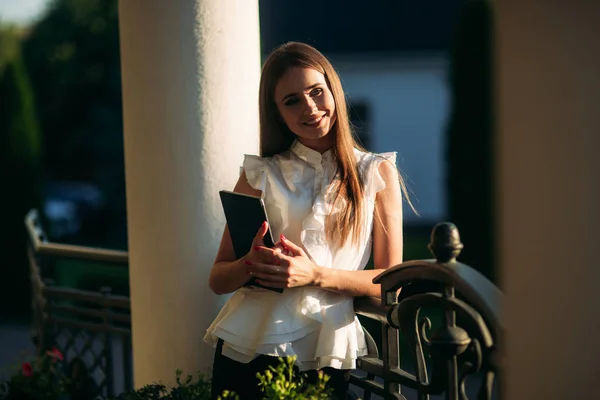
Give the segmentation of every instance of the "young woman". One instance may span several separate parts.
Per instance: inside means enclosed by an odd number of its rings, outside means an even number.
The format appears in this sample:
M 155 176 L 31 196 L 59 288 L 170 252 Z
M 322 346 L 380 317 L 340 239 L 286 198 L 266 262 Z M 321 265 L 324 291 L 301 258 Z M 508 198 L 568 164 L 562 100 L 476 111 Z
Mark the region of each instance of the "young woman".
M 366 354 L 366 346 L 362 328 L 353 311 L 353 296 L 380 296 L 380 287 L 371 282 L 382 270 L 402 262 L 402 192 L 407 193 L 395 166 L 395 153 L 373 154 L 361 149 L 353 138 L 341 82 L 330 62 L 317 50 L 306 44 L 292 42 L 281 46 L 270 55 L 263 66 L 259 92 L 261 157 L 245 155 L 242 173 L 233 191 L 263 197 L 271 227 L 266 223 L 258 230 L 251 252 L 236 260 L 227 226 L 210 275 L 210 287 L 217 294 L 234 293 L 207 331 L 205 341 L 217 347 L 213 369 L 213 397 L 221 394 L 224 389 L 233 390 L 244 399 L 261 398 L 255 375 L 278 363 L 277 358 L 295 354 L 297 368 L 315 379 L 317 370 L 322 370 L 331 377 L 330 383 L 337 398 L 344 399 L 348 386 L 349 370 L 354 369 L 359 356 Z M 242 286 L 252 278 L 266 287 L 284 288 L 283 293 Z M 264 246 L 263 238 L 269 227 L 278 241 L 272 249 Z M 363 270 L 373 250 L 374 270 Z

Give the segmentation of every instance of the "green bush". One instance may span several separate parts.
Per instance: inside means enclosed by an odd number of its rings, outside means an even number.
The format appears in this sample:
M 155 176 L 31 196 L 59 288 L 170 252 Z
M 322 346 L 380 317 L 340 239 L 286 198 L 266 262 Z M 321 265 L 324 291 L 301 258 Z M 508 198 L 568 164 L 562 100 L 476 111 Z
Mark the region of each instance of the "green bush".
M 280 359 L 280 363 L 276 368 L 271 366 L 264 374 L 257 374 L 260 383 L 259 384 L 264 394 L 264 400 L 287 399 L 297 399 L 324 400 L 330 398 L 331 391 L 327 386 L 330 377 L 319 370 L 317 385 L 306 384 L 301 377 L 296 375 L 293 368 L 296 357 L 287 357 L 287 360 Z
M 111 400 L 199 400 L 210 399 L 210 380 L 200 373 L 196 380 L 189 374 L 184 381 L 181 378 L 182 372 L 178 370 L 176 373 L 176 387 L 170 388 L 160 383 L 150 384 L 131 392 L 123 393 L 115 397 L 111 397 Z
M 287 357 L 286 359 L 280 358 L 280 364 L 276 367 L 270 367 L 266 372 L 257 374 L 261 389 L 264 394 L 263 400 L 277 400 L 281 399 L 300 400 L 325 400 L 330 398 L 331 390 L 327 385 L 329 377 L 320 371 L 316 384 L 307 384 L 300 375 L 295 373 L 294 368 L 295 357 Z M 121 394 L 111 400 L 210 400 L 210 380 L 201 374 L 195 379 L 189 374 L 185 380 L 181 380 L 181 371 L 176 371 L 176 387 L 169 388 L 159 383 L 145 386 L 135 391 Z M 239 397 L 233 392 L 224 391 L 219 398 L 223 400 L 233 400 Z

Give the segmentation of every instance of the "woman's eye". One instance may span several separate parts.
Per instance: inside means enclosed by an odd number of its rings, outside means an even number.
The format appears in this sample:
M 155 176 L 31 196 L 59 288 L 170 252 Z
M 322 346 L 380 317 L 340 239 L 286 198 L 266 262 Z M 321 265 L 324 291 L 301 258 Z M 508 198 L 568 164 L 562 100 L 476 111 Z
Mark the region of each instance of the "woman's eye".
M 291 106 L 297 103 L 298 101 L 298 99 L 294 97 L 287 99 L 284 103 L 285 106 Z
M 322 94 L 323 93 L 323 89 L 321 88 L 316 88 L 311 92 L 311 96 L 318 96 Z

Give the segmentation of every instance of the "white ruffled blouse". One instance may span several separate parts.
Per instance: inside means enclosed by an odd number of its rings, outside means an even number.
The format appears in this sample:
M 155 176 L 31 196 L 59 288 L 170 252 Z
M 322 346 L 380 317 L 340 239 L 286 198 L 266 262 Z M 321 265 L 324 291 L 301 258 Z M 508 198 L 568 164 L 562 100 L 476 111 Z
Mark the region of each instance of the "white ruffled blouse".
M 362 327 L 353 310 L 353 298 L 314 287 L 289 288 L 280 293 L 258 288 L 242 287 L 232 295 L 208 329 L 204 340 L 215 347 L 219 338 L 223 339 L 223 355 L 246 364 L 260 354 L 272 356 L 297 356 L 296 363 L 300 370 L 319 369 L 327 366 L 342 369 L 355 369 L 357 357 L 368 354 Z M 273 237 L 277 239 L 281 233 L 295 243 L 302 246 L 315 263 L 323 267 L 345 270 L 362 270 L 370 259 L 375 194 L 386 186 L 379 172 L 379 164 L 385 160 L 396 163 L 396 153 L 373 154 L 355 150 L 358 169 L 363 178 L 366 198 L 362 234 L 358 245 L 348 241 L 346 245 L 335 248 L 329 247 L 325 232 L 325 218 L 327 214 L 338 212 L 343 205 L 339 200 L 333 205 L 333 181 L 337 168 L 332 151 L 321 154 L 295 141 L 289 150 L 270 158 L 246 155 L 243 164 L 249 184 L 262 192 Z

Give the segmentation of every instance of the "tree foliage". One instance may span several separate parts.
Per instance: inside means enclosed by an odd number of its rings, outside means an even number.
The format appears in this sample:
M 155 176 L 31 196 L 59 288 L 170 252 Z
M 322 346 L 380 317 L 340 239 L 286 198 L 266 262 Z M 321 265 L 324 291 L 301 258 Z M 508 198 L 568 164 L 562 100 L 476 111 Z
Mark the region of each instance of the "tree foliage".
M 0 292 L 0 312 L 4 315 L 17 316 L 29 310 L 30 300 L 29 278 L 26 250 L 27 237 L 24 225 L 24 216 L 30 208 L 40 207 L 40 167 L 41 139 L 36 114 L 34 97 L 30 81 L 21 56 L 20 41 L 20 31 L 15 28 L 3 27 L 0 31 L 0 185 L 2 189 L 0 197 L 0 252 L 2 256 L 0 262 L 5 287 Z
M 24 57 L 33 82 L 45 145 L 43 162 L 46 179 L 57 181 L 79 181 L 95 184 L 106 197 L 108 214 L 92 228 L 94 244 L 110 247 L 124 247 L 126 242 L 124 168 L 121 87 L 117 0 L 55 0 L 49 6 L 43 18 L 32 27 L 24 42 Z

